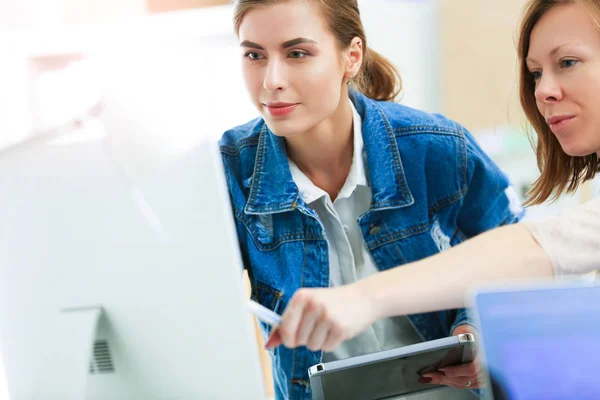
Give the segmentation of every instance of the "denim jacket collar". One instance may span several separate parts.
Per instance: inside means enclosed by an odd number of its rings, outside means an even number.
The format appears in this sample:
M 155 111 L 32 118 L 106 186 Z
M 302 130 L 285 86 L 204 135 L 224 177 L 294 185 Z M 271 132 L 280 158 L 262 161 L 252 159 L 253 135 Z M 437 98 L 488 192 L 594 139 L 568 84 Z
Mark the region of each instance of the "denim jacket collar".
M 394 132 L 385 113 L 377 103 L 356 91 L 351 91 L 350 97 L 363 120 L 363 138 L 367 161 L 366 165 L 367 175 L 373 195 L 371 210 L 391 209 L 405 207 L 413 204 L 414 200 L 407 183 Z
M 360 93 L 352 89 L 350 97 L 363 120 L 362 129 L 367 162 L 365 166 L 373 197 L 371 210 L 400 208 L 413 204 L 414 200 L 407 183 L 393 130 L 384 112 L 376 103 Z M 275 135 L 263 124 L 259 137 L 253 177 L 245 210 L 246 214 L 272 214 L 294 210 L 301 200 L 298 189 L 292 178 L 287 159 L 287 154 L 284 139 Z
M 299 190 L 293 180 L 289 167 L 285 143 L 284 139 L 272 133 L 264 122 L 260 131 L 252 182 L 245 210 L 246 214 L 274 214 L 293 210 L 298 206 Z

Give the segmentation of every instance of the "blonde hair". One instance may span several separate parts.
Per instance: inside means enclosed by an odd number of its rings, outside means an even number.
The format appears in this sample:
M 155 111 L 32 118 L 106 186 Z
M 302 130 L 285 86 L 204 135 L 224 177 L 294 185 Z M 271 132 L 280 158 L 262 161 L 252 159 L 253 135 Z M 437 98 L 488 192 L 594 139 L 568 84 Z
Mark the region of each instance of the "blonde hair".
M 358 7 L 357 0 L 310 0 L 318 4 L 328 24 L 329 29 L 337 39 L 343 49 L 347 48 L 355 37 L 360 37 L 363 47 L 363 62 L 360 72 L 353 80 L 352 85 L 366 96 L 375 100 L 393 101 L 401 92 L 402 86 L 400 75 L 394 65 L 388 60 L 376 52 L 367 47 L 367 42 Z M 235 5 L 234 20 L 235 32 L 239 32 L 240 25 L 247 12 L 258 7 L 264 7 L 288 0 L 237 0 Z
M 574 157 L 565 153 L 556 137 L 551 131 L 537 107 L 535 96 L 535 82 L 527 67 L 526 60 L 529 50 L 531 32 L 542 16 L 552 8 L 559 5 L 580 4 L 588 9 L 590 15 L 600 31 L 600 3 L 596 0 L 530 0 L 525 7 L 519 31 L 518 49 L 519 67 L 519 88 L 521 105 L 537 136 L 536 152 L 537 162 L 541 175 L 534 183 L 528 194 L 529 198 L 525 204 L 530 205 L 541 204 L 550 198 L 553 202 L 563 192 L 574 192 L 580 184 L 594 177 L 600 170 L 600 162 L 596 153 L 582 157 Z

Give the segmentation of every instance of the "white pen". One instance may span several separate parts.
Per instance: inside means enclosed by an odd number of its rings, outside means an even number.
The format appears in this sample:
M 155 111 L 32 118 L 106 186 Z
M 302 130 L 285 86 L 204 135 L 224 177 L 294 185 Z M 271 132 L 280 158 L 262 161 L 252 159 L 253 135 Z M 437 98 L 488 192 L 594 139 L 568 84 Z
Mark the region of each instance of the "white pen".
M 253 300 L 248 300 L 247 306 L 250 311 L 259 319 L 263 322 L 273 327 L 277 327 L 280 323 L 281 319 L 281 316 Z

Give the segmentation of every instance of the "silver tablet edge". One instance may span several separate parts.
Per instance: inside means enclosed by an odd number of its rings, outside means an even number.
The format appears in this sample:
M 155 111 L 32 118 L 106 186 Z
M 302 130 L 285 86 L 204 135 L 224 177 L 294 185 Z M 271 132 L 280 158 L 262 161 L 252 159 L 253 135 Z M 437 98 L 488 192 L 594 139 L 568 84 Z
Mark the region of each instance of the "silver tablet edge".
M 430 351 L 433 347 L 437 345 L 438 349 L 445 348 L 449 348 L 459 344 L 459 336 L 453 336 L 402 347 L 396 349 L 383 351 L 346 359 L 317 364 L 309 368 L 309 376 L 323 375 L 330 372 L 344 370 L 344 369 L 357 366 L 357 364 L 366 365 L 377 362 L 414 355 L 420 353 Z M 386 357 L 381 357 L 382 353 L 388 354 Z

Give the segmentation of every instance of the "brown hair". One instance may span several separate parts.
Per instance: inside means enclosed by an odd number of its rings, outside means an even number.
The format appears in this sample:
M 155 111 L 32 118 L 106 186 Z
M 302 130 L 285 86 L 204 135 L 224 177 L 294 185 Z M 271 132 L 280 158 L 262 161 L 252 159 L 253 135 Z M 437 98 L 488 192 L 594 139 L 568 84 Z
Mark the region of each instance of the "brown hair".
M 400 75 L 397 70 L 391 62 L 376 52 L 368 48 L 365 34 L 356 0 L 310 0 L 317 2 L 328 24 L 330 30 L 338 40 L 342 48 L 347 48 L 355 37 L 360 37 L 363 47 L 363 62 L 360 72 L 353 80 L 352 85 L 366 96 L 375 100 L 386 100 L 393 101 L 401 91 L 402 87 Z M 287 0 L 237 0 L 235 5 L 234 20 L 235 31 L 238 32 L 243 18 L 247 12 L 258 7 L 263 7 Z
M 587 156 L 579 157 L 570 156 L 564 152 L 557 139 L 552 132 L 537 108 L 535 96 L 535 82 L 526 65 L 526 59 L 529 51 L 531 31 L 543 15 L 552 8 L 558 5 L 580 4 L 587 8 L 596 25 L 600 28 L 600 3 L 596 0 L 530 0 L 525 7 L 519 32 L 518 46 L 520 101 L 526 115 L 537 135 L 536 156 L 541 175 L 534 183 L 530 191 L 526 205 L 535 205 L 543 203 L 550 198 L 553 202 L 563 192 L 574 192 L 580 184 L 594 177 L 600 170 L 600 162 L 596 153 Z

